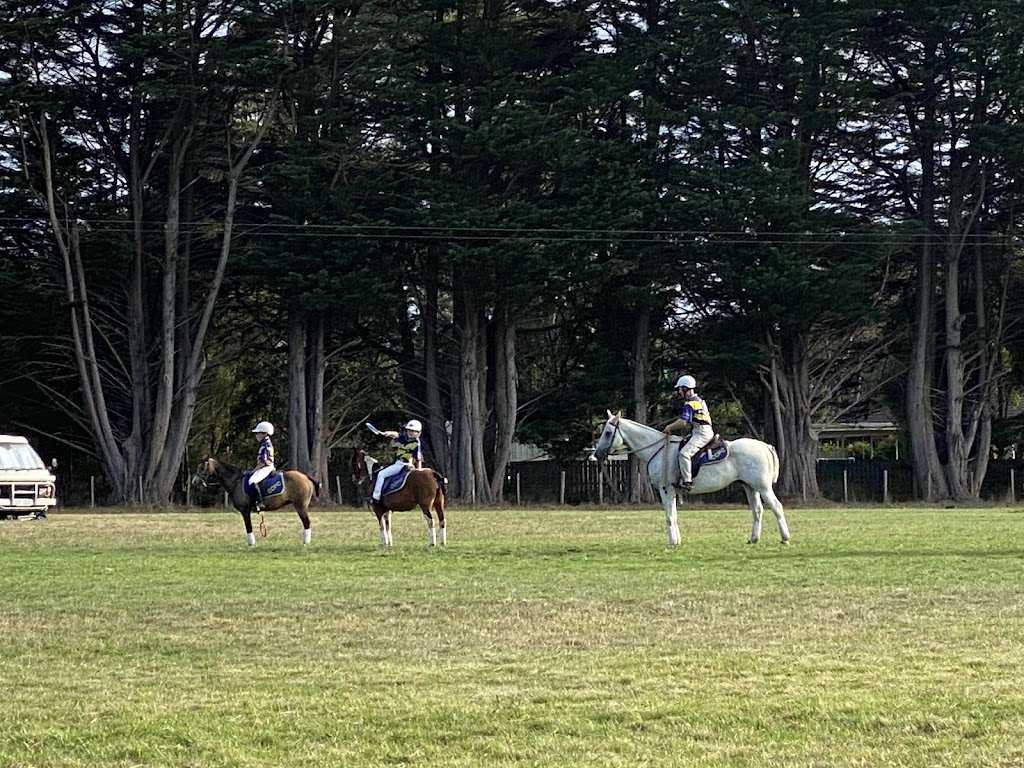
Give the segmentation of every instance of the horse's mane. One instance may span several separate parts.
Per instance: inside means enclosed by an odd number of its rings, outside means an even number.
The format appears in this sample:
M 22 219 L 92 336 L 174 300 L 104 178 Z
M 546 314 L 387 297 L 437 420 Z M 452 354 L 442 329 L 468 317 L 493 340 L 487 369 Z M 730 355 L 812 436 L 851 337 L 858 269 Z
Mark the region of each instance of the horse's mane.
M 625 421 L 637 426 L 645 430 L 652 432 L 662 433 L 662 431 L 656 428 L 629 418 L 622 416 L 618 416 L 618 419 L 620 422 Z
M 236 473 L 240 472 L 239 467 L 235 465 L 216 457 L 208 457 L 214 461 L 228 473 Z
M 624 421 L 636 426 L 650 434 L 652 436 L 665 437 L 664 432 L 655 427 L 650 426 L 641 422 L 636 421 L 620 415 L 617 417 L 620 423 Z M 670 435 L 669 439 L 671 443 L 679 442 L 682 438 L 678 435 Z

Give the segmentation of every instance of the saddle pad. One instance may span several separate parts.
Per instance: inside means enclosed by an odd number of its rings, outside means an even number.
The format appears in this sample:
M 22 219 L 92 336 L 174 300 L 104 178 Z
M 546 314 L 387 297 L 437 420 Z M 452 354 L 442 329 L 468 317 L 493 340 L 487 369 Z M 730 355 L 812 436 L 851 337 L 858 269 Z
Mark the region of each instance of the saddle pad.
M 259 488 L 264 498 L 265 497 L 276 495 L 283 493 L 283 474 L 279 472 L 274 472 L 259 483 Z M 253 495 L 253 490 L 250 486 L 249 479 L 252 473 L 250 470 L 243 473 L 243 490 L 248 495 Z
M 693 459 L 692 463 L 695 465 L 700 465 L 720 462 L 728 457 L 728 448 L 727 443 L 723 442 L 718 445 L 700 451 Z
M 403 471 L 391 476 L 386 479 L 382 488 L 382 496 L 391 493 L 401 490 L 404 486 L 410 474 L 410 470 L 404 468 Z

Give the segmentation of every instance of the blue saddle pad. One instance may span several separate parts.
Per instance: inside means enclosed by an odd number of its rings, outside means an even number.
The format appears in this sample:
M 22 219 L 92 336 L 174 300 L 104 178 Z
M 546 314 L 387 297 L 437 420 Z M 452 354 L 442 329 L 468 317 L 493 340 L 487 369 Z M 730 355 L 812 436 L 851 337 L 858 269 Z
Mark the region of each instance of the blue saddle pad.
M 264 498 L 283 493 L 283 474 L 279 472 L 274 472 L 258 484 L 260 491 Z M 249 479 L 252 473 L 250 470 L 243 473 L 243 490 L 249 496 L 253 496 L 254 492 L 250 484 Z
M 382 489 L 382 496 L 400 490 L 405 484 L 410 474 L 410 470 L 404 469 L 402 471 L 385 479 Z
M 717 463 L 725 459 L 728 455 L 728 445 L 723 441 L 719 445 L 699 451 L 691 460 L 692 467 L 696 468 L 705 464 Z

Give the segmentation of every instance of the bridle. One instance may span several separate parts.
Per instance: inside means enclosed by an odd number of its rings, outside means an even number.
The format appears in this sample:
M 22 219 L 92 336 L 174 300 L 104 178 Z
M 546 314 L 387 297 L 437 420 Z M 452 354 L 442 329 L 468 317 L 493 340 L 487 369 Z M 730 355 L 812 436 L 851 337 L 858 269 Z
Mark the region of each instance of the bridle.
M 657 451 L 647 460 L 646 464 L 649 471 L 650 465 L 670 441 L 670 435 L 664 435 L 656 440 L 646 445 L 634 449 L 629 447 L 623 438 L 622 441 L 625 451 L 620 452 L 626 455 L 635 454 L 639 452 L 655 446 L 659 446 Z M 617 414 L 608 421 L 614 424 L 614 430 L 608 445 L 614 444 L 616 436 L 621 434 L 620 423 L 621 416 Z
M 205 460 L 201 464 L 201 470 L 197 470 L 196 474 L 193 477 L 193 482 L 202 485 L 204 489 L 220 489 L 229 494 L 231 490 L 229 481 L 225 479 L 223 472 L 228 471 L 220 461 L 211 457 Z
M 212 459 L 206 459 L 201 464 L 202 471 L 206 474 L 201 475 L 199 470 L 195 473 L 192 480 L 193 484 L 200 484 L 203 488 L 208 489 L 212 486 L 210 481 L 211 475 L 216 477 L 217 485 L 222 487 L 223 483 L 216 468 L 210 473 L 209 466 Z
M 670 436 L 665 435 L 646 445 L 635 448 L 631 448 L 626 444 L 624 438 L 622 441 L 624 448 L 620 453 L 627 455 L 634 454 L 663 442 L 663 439 Z M 608 422 L 613 423 L 615 428 L 609 443 L 613 444 L 617 435 L 621 434 L 620 423 L 620 415 L 615 415 Z

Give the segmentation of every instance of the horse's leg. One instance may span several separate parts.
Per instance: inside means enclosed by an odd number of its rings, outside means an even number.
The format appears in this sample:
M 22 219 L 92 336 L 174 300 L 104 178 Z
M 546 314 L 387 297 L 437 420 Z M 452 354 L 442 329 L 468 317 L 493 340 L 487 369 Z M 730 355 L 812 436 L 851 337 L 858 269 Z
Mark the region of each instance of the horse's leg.
M 384 510 L 376 514 L 378 521 L 381 546 L 387 547 L 392 545 L 390 526 L 390 510 Z
M 440 488 L 435 492 L 434 503 L 434 510 L 438 516 L 438 521 L 440 532 L 440 546 L 446 546 L 446 524 L 444 506 L 444 498 Z
M 781 544 L 788 544 L 790 540 L 790 534 L 787 522 L 785 518 L 783 506 L 771 487 L 768 486 L 761 490 L 761 494 L 776 518 L 781 538 Z
M 747 544 L 755 544 L 759 542 L 762 521 L 763 507 L 760 494 L 753 488 L 745 483 L 741 484 L 746 495 L 752 516 L 752 525 L 751 534 Z
M 667 528 L 668 540 L 669 545 L 674 546 L 679 545 L 681 538 L 677 520 L 677 500 L 675 492 L 673 488 L 659 488 L 665 514 Z
M 432 499 L 420 505 L 426 523 L 428 534 L 428 546 L 432 547 L 436 546 L 436 535 L 433 518 L 431 512 Z
M 307 496 L 304 500 L 294 504 L 297 513 L 303 526 L 302 537 L 303 545 L 307 545 L 311 543 L 311 524 L 308 512 L 308 508 L 310 500 Z
M 246 532 L 246 542 L 249 547 L 254 547 L 256 544 L 256 539 L 253 530 L 251 518 L 251 508 L 247 508 L 241 512 L 241 513 Z

